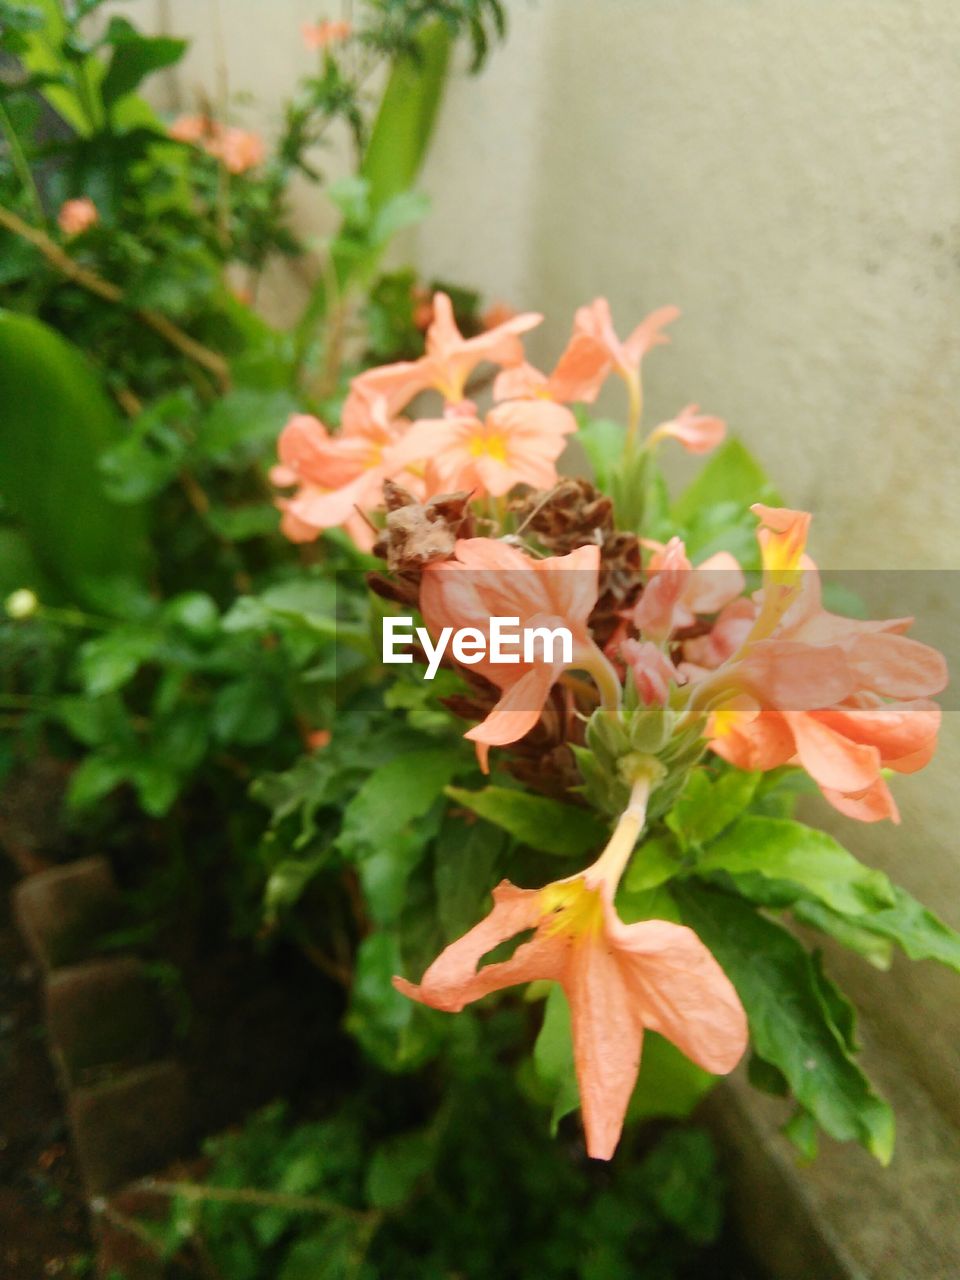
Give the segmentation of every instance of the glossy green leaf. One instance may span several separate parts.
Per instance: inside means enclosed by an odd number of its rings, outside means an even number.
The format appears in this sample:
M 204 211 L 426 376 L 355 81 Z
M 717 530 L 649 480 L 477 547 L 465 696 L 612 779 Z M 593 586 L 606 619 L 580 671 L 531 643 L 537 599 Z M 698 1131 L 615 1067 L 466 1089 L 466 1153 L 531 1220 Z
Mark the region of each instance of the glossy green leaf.
M 125 19 L 113 17 L 105 38 L 112 47 L 112 54 L 101 87 L 102 100 L 109 111 L 118 100 L 135 91 L 146 77 L 157 71 L 175 64 L 182 58 L 187 48 L 187 41 L 164 36 L 143 36 Z
M 723 772 L 717 777 L 711 777 L 709 769 L 702 767 L 691 772 L 666 822 L 685 845 L 701 846 L 716 838 L 750 805 L 762 775 L 758 772 L 749 772 L 736 769 Z
M 882 1163 L 888 1163 L 893 1150 L 893 1118 L 889 1106 L 879 1097 L 853 1057 L 842 1029 L 837 1027 L 831 1012 L 832 997 L 825 994 L 817 967 L 798 940 L 738 898 L 687 882 L 673 890 L 684 919 L 713 953 L 736 988 L 748 1016 L 752 1041 L 759 1056 L 782 1071 L 794 1094 L 827 1133 L 841 1141 L 858 1140 Z
M 466 823 L 449 812 L 445 817 L 435 845 L 434 862 L 434 883 L 437 899 L 437 913 L 448 942 L 459 937 L 475 924 L 486 911 L 490 892 L 495 882 L 497 862 L 506 843 L 506 836 L 501 830 L 487 823 Z
M 713 452 L 694 480 L 675 501 L 672 508 L 672 517 L 679 523 L 688 524 L 694 521 L 702 510 L 721 503 L 732 503 L 744 509 L 756 502 L 774 502 L 776 496 L 761 466 L 743 444 L 736 438 L 730 438 Z
M 721 873 L 730 877 L 745 897 L 772 905 L 787 905 L 798 898 L 813 898 L 835 911 L 857 915 L 863 911 L 893 904 L 893 891 L 885 874 L 865 866 L 826 833 L 792 820 L 749 815 L 743 818 L 702 851 L 695 866 L 699 874 Z
M 482 818 L 504 829 L 518 841 L 542 852 L 571 857 L 601 849 L 608 836 L 608 829 L 590 811 L 544 797 L 502 787 L 489 786 L 478 792 L 448 786 L 445 793 L 457 804 L 469 809 Z
M 116 410 L 82 353 L 37 319 L 0 311 L 0 492 L 25 529 L 35 558 L 44 573 L 80 601 L 97 608 L 121 589 L 143 589 L 148 553 L 143 510 L 110 502 L 102 490 L 97 467 L 100 454 L 120 438 L 124 429 Z

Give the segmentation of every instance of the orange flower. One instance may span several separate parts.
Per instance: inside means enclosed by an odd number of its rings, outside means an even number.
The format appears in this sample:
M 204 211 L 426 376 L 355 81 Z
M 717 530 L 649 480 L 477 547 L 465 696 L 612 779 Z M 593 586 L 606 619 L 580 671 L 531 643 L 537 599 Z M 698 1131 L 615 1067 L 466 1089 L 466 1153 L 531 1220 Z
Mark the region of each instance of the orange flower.
M 614 329 L 609 303 L 605 298 L 598 298 L 591 305 L 579 308 L 575 317 L 575 332 L 592 338 L 605 352 L 610 366 L 627 380 L 638 372 L 643 356 L 655 346 L 669 343 L 669 339 L 662 330 L 680 316 L 679 308 L 672 306 L 662 307 L 649 314 L 632 332 L 628 338 L 621 342 Z
M 632 674 L 636 688 L 643 703 L 648 706 L 654 703 L 665 706 L 669 699 L 671 684 L 682 684 L 685 680 L 674 665 L 655 644 L 649 642 L 641 643 L 631 638 L 622 642 L 619 648 L 620 655 Z
M 683 542 L 675 537 L 666 545 L 644 539 L 644 545 L 655 550 L 647 567 L 648 579 L 633 615 L 634 624 L 646 639 L 660 641 L 668 639 L 675 630 L 691 626 L 699 615 L 718 613 L 744 590 L 743 574 L 735 558 L 729 552 L 717 552 L 694 569 L 686 555 Z
M 265 158 L 266 150 L 263 141 L 258 134 L 232 126 L 222 130 L 207 145 L 208 152 L 220 161 L 231 174 L 240 175 L 261 164 Z
M 423 573 L 419 604 L 428 630 L 436 639 L 448 625 L 456 629 L 473 627 L 487 638 L 487 654 L 490 649 L 491 618 L 518 618 L 520 631 L 541 627 L 569 629 L 572 640 L 572 660 L 535 661 L 493 662 L 484 656 L 473 668 L 501 690 L 502 697 L 484 721 L 467 732 L 466 737 L 478 744 L 478 756 L 486 773 L 488 747 L 515 742 L 531 730 L 538 721 L 551 688 L 567 666 L 586 670 L 594 677 L 606 705 L 619 706 L 620 687 L 616 672 L 593 640 L 587 623 L 598 596 L 599 550 L 595 545 L 585 546 L 565 556 L 535 560 L 499 541 L 476 538 L 457 541 L 454 559 L 429 565 Z
M 519 315 L 488 331 L 470 339 L 464 339 L 456 324 L 451 301 L 444 292 L 433 294 L 433 319 L 427 332 L 425 356 L 418 360 L 401 362 L 365 371 L 354 379 L 353 386 L 385 395 L 392 413 L 398 411 L 423 390 L 433 389 L 442 394 L 449 405 L 458 405 L 463 401 L 468 377 L 478 365 L 485 362 L 509 366 L 520 362 L 524 356 L 520 335 L 541 323 L 542 315 L 530 313 Z
M 81 234 L 99 222 L 99 214 L 97 208 L 92 199 L 86 196 L 80 198 L 70 199 L 64 202 L 58 214 L 58 226 L 64 234 L 71 237 Z
M 912 772 L 926 764 L 936 747 L 940 710 L 926 699 L 946 687 L 947 675 L 944 659 L 936 650 L 899 634 L 911 624 L 912 618 L 871 621 L 847 619 L 823 610 L 817 568 L 804 552 L 810 517 L 807 513 L 757 506 L 764 571 L 762 590 L 745 638 L 742 633 L 750 611 L 729 620 L 740 638 L 736 648 L 719 667 L 700 681 L 697 697 L 707 696 L 714 708 L 708 726 L 712 750 L 740 768 L 769 769 L 796 762 L 815 779 L 826 799 L 843 813 L 869 822 L 886 817 L 898 820 L 897 808 L 880 771 Z M 717 651 L 704 644 L 697 653 L 709 663 Z M 684 663 L 684 673 L 702 676 Z
M 352 33 L 352 25 L 349 21 L 326 20 L 316 24 L 304 23 L 301 28 L 304 44 L 310 50 L 323 50 L 332 44 L 348 39 Z
M 747 1046 L 747 1020 L 734 988 L 708 950 L 688 927 L 655 919 L 625 926 L 617 916 L 613 901 L 616 886 L 643 826 L 645 795 L 639 804 L 631 804 L 602 856 L 585 872 L 537 890 L 519 889 L 504 880 L 493 892 L 494 906 L 487 918 L 446 948 L 427 970 L 419 986 L 396 976 L 393 983 L 402 994 L 434 1008 L 454 1013 L 485 995 L 524 982 L 547 980 L 560 983 L 571 1010 L 574 1054 L 588 1154 L 596 1159 L 611 1159 L 619 1140 L 629 1100 L 638 1076 L 645 1028 L 659 1032 L 705 1070 L 720 1074 L 733 1070 Z M 505 961 L 478 966 L 495 946 L 532 928 L 536 932 Z
M 211 156 L 219 161 L 231 173 L 239 175 L 262 163 L 266 154 L 265 144 L 258 134 L 232 126 L 226 127 L 209 117 L 184 115 L 178 118 L 170 127 L 169 135 L 178 141 L 198 145 Z
M 699 414 L 699 408 L 695 403 L 687 406 L 673 419 L 662 424 L 653 430 L 647 438 L 647 445 L 651 446 L 666 438 L 676 439 L 688 453 L 703 454 L 709 452 L 723 441 L 726 433 L 726 424 L 722 418 Z
M 406 434 L 398 455 L 411 463 L 424 462 L 428 487 L 432 493 L 471 490 L 478 496 L 489 494 L 498 498 L 522 482 L 541 490 L 557 483 L 556 461 L 564 449 L 566 435 L 576 430 L 576 422 L 569 410 L 556 404 L 515 402 L 497 406 L 481 421 L 471 403 L 465 402 L 439 419 L 416 422 Z
M 370 397 L 354 392 L 344 405 L 343 426 L 339 435 L 331 435 L 321 421 L 309 415 L 294 415 L 284 428 L 278 442 L 279 465 L 271 470 L 271 481 L 278 486 L 298 486 L 294 496 L 278 500 L 283 514 L 281 528 L 285 535 L 295 542 L 313 541 L 323 529 L 343 526 L 362 550 L 370 550 L 376 535 L 361 513 L 379 506 L 384 478 L 403 475 L 404 483 L 415 491 L 422 487 L 417 477 L 407 474 L 395 451 L 404 424 L 389 419 L 383 397 Z

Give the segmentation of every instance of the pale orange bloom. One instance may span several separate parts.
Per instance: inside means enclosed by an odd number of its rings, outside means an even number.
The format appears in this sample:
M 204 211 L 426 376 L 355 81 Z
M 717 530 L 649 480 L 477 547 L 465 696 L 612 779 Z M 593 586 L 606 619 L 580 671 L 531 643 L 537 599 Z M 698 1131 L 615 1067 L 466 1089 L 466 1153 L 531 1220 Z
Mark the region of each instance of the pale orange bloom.
M 328 746 L 332 738 L 332 732 L 328 729 L 318 729 L 307 732 L 306 740 L 306 744 L 309 749 L 313 751 L 320 750 Z
M 230 173 L 237 175 L 242 174 L 262 163 L 266 155 L 265 145 L 261 137 L 256 133 L 231 126 L 222 131 L 207 147 L 210 154 L 219 159 Z
M 694 569 L 686 555 L 683 542 L 675 536 L 666 546 L 646 539 L 643 544 L 655 551 L 647 566 L 647 581 L 633 614 L 634 624 L 646 639 L 660 641 L 668 639 L 675 630 L 691 626 L 698 616 L 718 613 L 744 590 L 743 574 L 735 558 L 729 552 L 717 552 Z
M 427 333 L 426 354 L 419 360 L 402 362 L 368 370 L 356 377 L 352 385 L 383 394 L 392 412 L 399 411 L 418 394 L 428 389 L 439 391 L 449 405 L 459 405 L 464 399 L 467 380 L 478 364 L 487 363 L 509 366 L 519 363 L 524 356 L 520 335 L 540 324 L 542 315 L 531 313 L 517 315 L 504 323 L 473 338 L 464 338 L 456 325 L 451 301 L 444 292 L 433 294 L 433 318 Z
M 726 425 L 723 419 L 713 416 L 701 415 L 697 404 L 692 404 L 685 407 L 675 418 L 656 427 L 647 438 L 648 445 L 653 445 L 666 438 L 676 439 L 688 453 L 703 454 L 709 452 L 723 441 L 726 433 Z
M 88 196 L 66 200 L 61 207 L 57 219 L 60 230 L 66 235 L 71 237 L 81 234 L 99 222 L 99 215 L 96 205 Z
M 428 488 L 431 493 L 467 490 L 479 495 L 503 496 L 517 484 L 526 483 L 537 489 L 548 489 L 557 482 L 556 461 L 564 449 L 566 436 L 576 430 L 576 422 L 569 410 L 557 404 L 514 402 L 498 405 L 482 420 L 468 401 L 439 419 L 418 421 L 408 430 L 398 455 L 412 463 L 424 463 Z
M 801 765 L 818 784 L 826 799 L 843 813 L 867 821 L 899 817 L 881 770 L 912 772 L 927 763 L 935 748 L 940 719 L 939 707 L 926 700 L 946 687 L 947 675 L 944 659 L 936 650 L 899 634 L 913 621 L 909 617 L 871 622 L 844 618 L 823 609 L 818 571 L 804 551 L 810 518 L 806 513 L 757 506 L 765 577 L 751 621 L 748 609 L 730 619 L 739 640 L 723 664 L 700 681 L 701 692 L 710 690 L 716 707 L 707 726 L 713 751 L 740 768 L 768 770 L 790 762 Z M 710 642 L 693 651 L 708 665 L 716 653 Z M 698 675 L 684 663 L 686 674 Z
M 684 684 L 685 679 L 665 654 L 652 641 L 643 643 L 628 638 L 619 647 L 620 655 L 632 674 L 641 701 L 646 705 L 657 704 L 664 707 L 669 700 L 671 684 Z
M 179 117 L 171 124 L 168 131 L 171 138 L 186 143 L 198 143 L 212 135 L 216 123 L 208 116 L 187 114 Z
M 491 617 L 518 618 L 520 632 L 537 627 L 567 627 L 572 636 L 572 667 L 590 671 L 606 699 L 619 699 L 619 683 L 615 671 L 594 641 L 587 625 L 598 594 L 600 554 L 597 545 L 584 546 L 565 556 L 535 560 L 516 549 L 493 539 L 476 538 L 457 541 L 454 559 L 429 565 L 423 573 L 420 594 L 420 609 L 430 634 L 437 639 L 445 627 L 475 628 L 489 639 Z M 485 772 L 488 748 L 517 741 L 536 725 L 551 689 L 566 667 L 558 654 L 555 661 L 493 663 L 486 655 L 472 667 L 501 690 L 501 698 L 485 720 L 467 732 L 466 737 L 478 744 L 478 755 Z
M 222 164 L 229 172 L 239 175 L 262 163 L 267 153 L 262 139 L 256 133 L 233 126 L 224 126 L 210 117 L 201 115 L 186 115 L 180 117 L 170 126 L 169 135 L 179 141 L 197 145 Z
M 590 305 L 579 308 L 575 317 L 575 334 L 582 334 L 594 340 L 598 347 L 605 352 L 609 368 L 613 368 L 622 376 L 628 379 L 638 371 L 644 355 L 655 346 L 669 343 L 670 339 L 663 332 L 664 328 L 678 318 L 680 311 L 676 306 L 665 306 L 650 313 L 631 333 L 626 340 L 621 341 L 615 332 L 608 300 L 599 297 Z
M 493 891 L 494 908 L 482 922 L 445 949 L 426 971 L 419 985 L 394 977 L 395 988 L 414 1000 L 451 1013 L 486 995 L 520 983 L 548 980 L 560 983 L 571 1010 L 574 1056 L 589 1156 L 609 1160 L 615 1151 L 639 1070 L 645 1028 L 661 1033 L 704 1070 L 723 1075 L 735 1067 L 747 1046 L 747 1021 L 735 990 L 712 955 L 688 927 L 655 919 L 624 926 L 615 912 L 611 881 L 602 873 L 601 861 L 587 872 L 537 890 L 518 889 L 505 880 Z M 483 957 L 501 943 L 531 928 L 537 932 L 507 960 L 478 967 Z
M 417 477 L 406 473 L 395 452 L 405 424 L 390 419 L 383 399 L 354 392 L 344 406 L 342 431 L 332 436 L 322 422 L 309 415 L 294 415 L 283 429 L 278 442 L 279 466 L 272 469 L 270 479 L 280 487 L 298 486 L 294 496 L 277 501 L 283 515 L 281 527 L 286 536 L 297 542 L 314 540 L 323 529 L 343 526 L 362 550 L 370 550 L 375 540 L 375 532 L 361 513 L 379 506 L 384 478 L 398 476 L 416 492 L 421 486 Z
M 302 34 L 305 46 L 311 50 L 320 50 L 326 48 L 334 43 L 341 42 L 349 38 L 352 33 L 352 26 L 350 22 L 343 20 L 326 20 L 316 24 L 305 23 L 301 26 Z

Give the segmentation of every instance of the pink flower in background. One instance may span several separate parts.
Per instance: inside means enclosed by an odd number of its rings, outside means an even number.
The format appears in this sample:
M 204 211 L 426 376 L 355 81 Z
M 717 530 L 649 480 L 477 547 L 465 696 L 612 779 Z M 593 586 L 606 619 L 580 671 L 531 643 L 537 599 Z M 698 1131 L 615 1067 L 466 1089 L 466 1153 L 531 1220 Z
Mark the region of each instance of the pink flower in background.
M 171 124 L 168 131 L 171 138 L 186 143 L 199 143 L 210 135 L 215 126 L 213 121 L 210 117 L 199 115 L 182 115 Z
M 221 130 L 217 136 L 206 146 L 209 153 L 220 160 L 230 173 L 240 175 L 261 164 L 266 157 L 266 149 L 262 138 L 254 132 L 231 126 Z
M 315 24 L 306 23 L 301 27 L 304 44 L 309 50 L 322 50 L 337 42 L 341 42 L 349 38 L 352 33 L 352 26 L 349 21 L 326 20 Z
M 645 1029 L 661 1034 L 705 1070 L 722 1075 L 732 1070 L 743 1055 L 748 1037 L 746 1017 L 733 986 L 709 951 L 688 927 L 655 919 L 624 926 L 613 906 L 613 884 L 602 874 L 602 859 L 586 872 L 538 890 L 519 889 L 505 880 L 493 891 L 494 907 L 485 919 L 440 954 L 417 985 L 396 976 L 393 984 L 404 995 L 434 1008 L 453 1013 L 489 994 L 520 983 L 546 980 L 560 983 L 570 1007 L 575 1061 L 588 1154 L 595 1159 L 610 1159 L 615 1151 L 639 1070 Z M 519 945 L 510 959 L 481 966 L 481 960 L 499 944 L 532 929 L 535 936 Z
M 512 366 L 523 360 L 523 347 L 519 336 L 541 323 L 542 315 L 530 313 L 517 315 L 492 329 L 473 338 L 464 338 L 457 327 L 450 298 L 443 292 L 433 294 L 433 318 L 427 332 L 426 353 L 420 360 L 400 362 L 366 371 L 355 378 L 353 385 L 385 396 L 392 412 L 399 411 L 420 392 L 430 389 L 437 390 L 452 407 L 464 401 L 467 378 L 481 362 Z
M 96 205 L 88 196 L 66 200 L 61 207 L 57 219 L 60 230 L 67 236 L 78 236 L 99 222 L 99 215 Z
M 556 461 L 565 447 L 566 436 L 576 430 L 576 422 L 567 408 L 551 403 L 512 402 L 496 406 L 481 420 L 474 406 L 466 402 L 440 419 L 417 421 L 406 434 L 399 455 L 410 463 L 423 463 L 429 490 L 433 493 L 467 490 L 479 495 L 503 496 L 517 484 L 525 483 L 541 490 L 557 483 Z
M 691 404 L 680 411 L 677 417 L 656 427 L 647 438 L 648 445 L 653 445 L 666 438 L 676 439 L 688 453 L 703 454 L 709 452 L 722 442 L 726 433 L 726 425 L 723 419 L 713 416 L 701 415 L 697 404 Z
M 199 115 L 185 115 L 180 117 L 170 126 L 169 135 L 179 141 L 199 146 L 208 154 L 219 161 L 231 173 L 239 175 L 262 163 L 266 155 L 265 144 L 258 134 L 233 126 L 224 126 L 210 117 Z

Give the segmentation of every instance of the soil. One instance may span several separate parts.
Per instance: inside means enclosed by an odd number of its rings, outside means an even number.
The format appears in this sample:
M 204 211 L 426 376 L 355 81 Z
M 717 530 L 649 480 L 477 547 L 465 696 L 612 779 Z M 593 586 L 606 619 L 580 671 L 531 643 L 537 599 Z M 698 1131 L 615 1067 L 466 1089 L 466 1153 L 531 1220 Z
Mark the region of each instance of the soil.
M 84 1264 L 92 1260 L 87 1212 L 80 1181 L 71 1156 L 61 1100 L 47 1052 L 36 975 L 10 917 L 10 890 L 15 878 L 5 860 L 0 856 L 0 1274 L 4 1280 L 43 1280 L 48 1277 L 84 1275 Z

